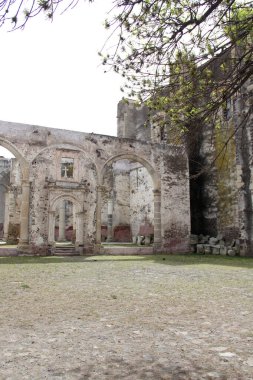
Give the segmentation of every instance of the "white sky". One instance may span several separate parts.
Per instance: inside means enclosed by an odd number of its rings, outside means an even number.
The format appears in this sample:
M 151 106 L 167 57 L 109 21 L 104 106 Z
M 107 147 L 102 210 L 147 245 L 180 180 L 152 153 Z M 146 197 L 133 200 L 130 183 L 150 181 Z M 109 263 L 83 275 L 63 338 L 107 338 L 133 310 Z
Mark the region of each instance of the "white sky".
M 46 20 L 44 16 L 36 17 L 27 24 L 24 30 L 9 32 L 4 29 L 0 29 L 0 48 L 1 54 L 0 67 L 1 71 L 0 92 L 0 120 L 18 122 L 58 128 L 112 135 L 116 135 L 116 123 L 117 104 L 121 97 L 120 86 L 123 81 L 120 76 L 112 72 L 104 74 L 105 69 L 98 54 L 106 39 L 106 33 L 102 23 L 107 17 L 106 12 L 112 8 L 112 0 L 97 0 L 90 5 L 87 0 L 62 15 L 58 14 L 52 23 Z

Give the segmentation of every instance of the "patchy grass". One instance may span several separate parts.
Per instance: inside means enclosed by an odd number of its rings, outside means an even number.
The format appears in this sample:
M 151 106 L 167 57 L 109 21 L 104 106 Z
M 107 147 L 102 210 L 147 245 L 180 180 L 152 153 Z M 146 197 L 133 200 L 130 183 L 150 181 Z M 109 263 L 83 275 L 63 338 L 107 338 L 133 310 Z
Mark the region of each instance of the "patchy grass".
M 24 289 L 30 289 L 30 286 L 26 284 L 21 284 L 21 288 Z
M 133 262 L 139 261 L 149 263 L 151 262 L 166 265 L 201 265 L 202 267 L 217 266 L 241 267 L 246 268 L 253 269 L 253 258 L 249 257 L 234 257 L 214 255 L 199 255 L 195 254 L 175 255 L 158 254 L 156 255 L 150 255 L 144 256 L 138 255 L 134 256 L 124 255 L 118 256 L 114 255 L 84 256 L 67 257 L 59 256 L 26 256 L 4 257 L 0 257 L 0 264 L 24 264 L 35 263 L 39 264 L 60 263 L 68 263 L 97 262 L 117 262 L 120 266 L 120 262 L 124 263 L 128 261 Z
M 26 379 L 122 379 L 136 380 L 143 379 L 230 379 L 251 379 L 253 372 L 253 260 L 248 258 L 212 256 L 182 255 L 155 255 L 151 256 L 101 256 L 79 257 L 0 257 L 0 301 L 2 306 L 0 316 L 1 356 L 0 378 Z

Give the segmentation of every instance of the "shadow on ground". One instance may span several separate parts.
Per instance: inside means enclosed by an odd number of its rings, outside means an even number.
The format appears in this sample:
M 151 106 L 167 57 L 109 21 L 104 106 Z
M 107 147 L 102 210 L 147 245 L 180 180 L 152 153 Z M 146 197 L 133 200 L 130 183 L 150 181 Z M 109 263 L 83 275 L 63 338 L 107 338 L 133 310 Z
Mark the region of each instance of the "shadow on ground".
M 188 363 L 185 367 L 177 363 L 165 364 L 153 362 L 151 357 L 148 362 L 140 359 L 139 362 L 129 363 L 120 358 L 107 358 L 109 359 L 103 372 L 94 365 L 85 366 L 85 368 L 79 367 L 69 370 L 67 375 L 70 375 L 74 373 L 79 375 L 79 380 L 94 379 L 94 374 L 98 375 L 103 379 L 117 380 L 120 379 L 135 379 L 144 380 L 148 379 L 165 380 L 189 380 L 193 379 L 195 380 L 217 378 L 215 379 L 224 380 L 228 378 L 225 375 L 208 366 L 209 368 L 204 368 L 200 366 L 193 365 L 193 363 Z M 50 373 L 54 376 L 66 376 L 66 372 L 59 370 L 54 370 Z

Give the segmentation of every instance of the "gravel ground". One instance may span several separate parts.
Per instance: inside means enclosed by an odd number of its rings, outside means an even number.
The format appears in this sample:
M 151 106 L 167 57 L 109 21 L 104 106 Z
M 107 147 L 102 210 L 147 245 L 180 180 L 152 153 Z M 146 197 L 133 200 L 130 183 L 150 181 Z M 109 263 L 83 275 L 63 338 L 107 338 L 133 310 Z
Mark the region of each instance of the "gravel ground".
M 0 298 L 1 302 L 0 325 L 0 379 L 20 380 L 25 379 L 109 379 L 156 379 L 200 379 L 253 379 L 253 259 L 242 258 L 191 256 L 111 257 L 106 256 L 61 258 L 48 257 L 40 258 L 18 257 L 0 258 Z

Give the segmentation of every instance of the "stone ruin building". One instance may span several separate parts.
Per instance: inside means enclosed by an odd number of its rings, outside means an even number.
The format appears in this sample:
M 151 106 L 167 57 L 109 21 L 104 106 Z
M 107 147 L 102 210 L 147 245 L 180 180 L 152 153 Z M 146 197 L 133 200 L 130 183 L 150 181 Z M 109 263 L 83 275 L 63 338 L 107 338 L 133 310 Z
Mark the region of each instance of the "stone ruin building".
M 252 173 L 253 129 L 253 114 L 250 114 L 243 126 L 239 128 L 243 116 L 252 105 L 253 83 L 250 79 L 220 112 L 221 127 L 216 130 L 207 125 L 199 129 L 195 149 L 188 156 L 182 143 L 174 143 L 166 129 L 155 121 L 146 127 L 148 109 L 144 106 L 137 108 L 133 102 L 126 103 L 121 101 L 118 106 L 118 137 L 78 132 L 5 122 L 0 122 L 0 144 L 16 156 L 11 160 L 0 158 L 0 238 L 11 243 L 18 243 L 18 251 L 33 254 L 52 254 L 64 248 L 57 246 L 62 242 L 71 242 L 74 253 L 114 253 L 109 242 L 126 243 L 137 243 L 137 247 L 116 249 L 118 253 L 187 252 L 194 249 L 201 253 L 252 255 L 253 219 L 252 193 L 253 189 Z M 214 161 L 221 146 L 228 140 L 231 135 L 222 155 Z M 194 176 L 200 167 L 210 167 L 201 176 Z
M 190 228 L 191 232 L 190 243 L 192 249 L 200 253 L 207 253 L 236 255 L 253 255 L 253 204 L 252 200 L 253 182 L 253 80 L 252 76 L 240 89 L 219 111 L 218 127 L 208 124 L 196 126 L 196 133 L 189 149 L 189 141 L 181 141 L 170 122 L 163 113 L 156 114 L 145 131 L 144 138 L 148 141 L 159 141 L 164 144 L 168 142 L 174 144 L 179 142 L 186 147 L 188 159 L 189 173 L 190 204 L 191 222 Z M 127 128 L 120 129 L 122 136 L 139 139 L 143 138 L 143 130 L 142 126 L 147 120 L 148 109 L 144 107 L 136 108 L 133 103 L 128 105 L 122 105 Z M 166 123 L 155 123 L 160 118 Z
M 76 132 L 8 122 L 0 122 L 0 145 L 8 149 L 16 158 L 8 160 L 1 157 L 0 197 L 1 201 L 0 218 L 1 238 L 10 243 L 18 243 L 18 252 L 43 255 L 61 252 L 64 246 L 57 247 L 62 242 L 70 242 L 72 251 L 79 254 L 92 253 L 110 253 L 110 245 L 101 245 L 110 242 L 138 243 L 140 247 L 133 247 L 132 252 L 189 252 L 190 222 L 190 206 L 188 161 L 183 147 L 166 144 L 158 138 L 148 136 L 147 128 L 139 124 L 137 111 L 136 116 L 137 128 L 133 128 L 133 120 L 128 120 L 120 102 L 118 118 L 118 137 L 114 137 L 89 133 Z M 130 247 L 127 252 L 131 253 Z

